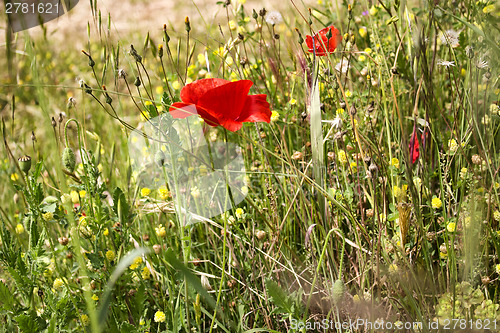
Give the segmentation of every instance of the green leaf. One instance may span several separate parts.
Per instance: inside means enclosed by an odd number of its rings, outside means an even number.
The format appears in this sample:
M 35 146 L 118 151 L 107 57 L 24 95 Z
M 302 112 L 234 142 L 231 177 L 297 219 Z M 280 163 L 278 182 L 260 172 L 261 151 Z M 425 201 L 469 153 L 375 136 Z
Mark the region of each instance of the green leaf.
M 172 103 L 171 99 L 170 98 L 166 92 L 163 92 L 163 94 L 161 98 L 161 103 L 164 108 L 164 110 L 168 110 Z
M 122 190 L 118 187 L 114 190 L 113 195 L 113 209 L 118 216 L 121 224 L 122 222 L 123 226 L 128 219 L 130 212 L 130 208 L 127 202 L 125 195 Z
M 39 326 L 36 320 L 32 316 L 24 314 L 21 314 L 14 318 L 18 325 L 21 332 L 32 333 L 38 332 L 39 330 Z
M 14 301 L 13 295 L 12 294 L 8 287 L 6 286 L 4 282 L 0 281 L 0 302 L 5 310 L 9 311 L 13 311 Z
M 158 116 L 159 114 L 157 109 L 155 105 L 153 104 L 151 104 L 146 106 L 147 111 L 150 117 L 150 118 L 154 118 Z
M 187 281 L 200 295 L 208 304 L 213 310 L 217 306 L 215 301 L 208 293 L 202 285 L 200 279 L 191 272 L 184 264 L 179 261 L 171 248 L 168 248 L 165 254 L 165 259 L 172 267 L 178 271 L 185 277 Z
M 285 313 L 292 314 L 292 305 L 293 305 L 291 300 L 284 290 L 274 281 L 268 278 L 265 283 L 266 291 L 269 296 L 271 301 L 277 306 L 280 312 Z
M 123 333 L 133 333 L 137 332 L 137 330 L 134 326 L 127 322 L 123 322 L 120 327 L 120 332 Z

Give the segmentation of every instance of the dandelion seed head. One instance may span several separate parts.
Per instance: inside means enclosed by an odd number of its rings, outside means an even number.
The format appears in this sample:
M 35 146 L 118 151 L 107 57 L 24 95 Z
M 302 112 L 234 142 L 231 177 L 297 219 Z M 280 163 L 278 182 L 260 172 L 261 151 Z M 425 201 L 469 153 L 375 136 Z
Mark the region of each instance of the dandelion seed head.
M 268 13 L 265 19 L 268 24 L 275 25 L 280 23 L 283 21 L 282 16 L 278 11 L 272 11 Z
M 450 45 L 452 47 L 457 47 L 459 44 L 459 39 L 460 31 L 457 31 L 453 29 L 449 29 L 442 33 L 440 37 L 442 43 Z

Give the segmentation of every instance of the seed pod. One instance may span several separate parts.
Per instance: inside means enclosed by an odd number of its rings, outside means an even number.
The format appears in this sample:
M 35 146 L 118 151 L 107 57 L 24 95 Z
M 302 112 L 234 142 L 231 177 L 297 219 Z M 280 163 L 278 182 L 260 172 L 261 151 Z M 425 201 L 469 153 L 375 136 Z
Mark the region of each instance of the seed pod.
M 21 170 L 25 173 L 28 173 L 31 167 L 31 157 L 27 155 L 24 155 L 18 159 L 19 166 Z
M 134 82 L 134 85 L 137 87 L 139 87 L 141 84 L 140 78 L 138 77 L 137 76 Z
M 141 63 L 142 61 L 142 55 L 141 57 L 135 49 L 133 45 L 131 45 L 130 53 L 134 58 L 136 62 Z
M 51 121 L 51 125 L 54 129 L 55 128 L 57 124 L 55 119 L 56 118 L 52 117 Z
M 165 162 L 165 156 L 163 152 L 164 151 L 158 150 L 155 155 L 154 160 L 155 158 L 155 162 L 159 167 L 163 167 L 163 166 Z
M 335 281 L 335 282 L 332 289 L 332 295 L 334 304 L 336 305 L 340 304 L 343 300 L 345 292 L 345 286 L 343 282 L 339 279 Z
M 62 157 L 62 161 L 64 168 L 71 172 L 74 172 L 76 164 L 76 157 L 72 149 L 68 147 L 66 147 L 63 152 Z

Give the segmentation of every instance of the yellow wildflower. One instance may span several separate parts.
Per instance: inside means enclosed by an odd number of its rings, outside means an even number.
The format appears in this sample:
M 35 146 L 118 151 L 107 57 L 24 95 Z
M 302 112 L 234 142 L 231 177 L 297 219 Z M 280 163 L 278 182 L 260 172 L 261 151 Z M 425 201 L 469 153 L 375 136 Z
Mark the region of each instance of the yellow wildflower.
M 19 175 L 16 173 L 12 173 L 10 177 L 12 181 L 17 181 L 19 179 Z
M 448 223 L 447 227 L 447 231 L 451 233 L 455 232 L 456 228 L 456 224 L 455 222 L 451 222 L 449 223 Z
M 496 210 L 495 210 L 493 214 L 493 216 L 494 220 L 498 222 L 499 220 L 500 222 L 500 211 Z
M 191 196 L 195 199 L 199 198 L 199 197 L 201 194 L 200 190 L 196 187 L 193 187 L 191 190 Z
M 367 31 L 366 27 L 362 26 L 364 27 L 361 27 L 358 31 L 359 35 L 363 38 L 365 38 L 367 35 Z
M 440 198 L 438 197 L 434 197 L 432 200 L 431 204 L 434 209 L 440 209 L 442 206 L 442 202 Z
M 398 159 L 396 158 L 392 158 L 391 163 L 391 165 L 397 168 L 399 168 L 400 164 Z
M 141 196 L 145 197 L 148 196 L 149 196 L 149 195 L 151 192 L 152 191 L 148 188 L 145 187 L 141 189 Z
M 236 217 L 239 219 L 243 218 L 244 212 L 245 211 L 241 208 L 237 208 L 235 212 Z
M 276 111 L 272 111 L 271 117 L 271 121 L 273 122 L 279 119 L 280 114 Z
M 339 162 L 343 164 L 347 163 L 348 161 L 346 152 L 343 150 L 339 150 L 338 155 Z
M 42 217 L 44 221 L 48 221 L 52 220 L 54 215 L 52 214 L 54 213 L 48 212 L 47 213 L 43 213 L 42 216 Z
M 456 140 L 454 139 L 450 139 L 448 142 L 448 149 L 449 149 L 451 153 L 455 153 L 458 149 L 458 145 Z
M 165 313 L 161 311 L 157 311 L 154 316 L 154 321 L 157 322 L 165 322 L 166 318 Z
M 151 274 L 149 269 L 147 268 L 149 267 L 144 267 L 141 273 L 142 278 L 145 280 L 147 280 L 151 278 Z
M 53 288 L 57 290 L 57 289 L 61 288 L 64 284 L 63 280 L 60 278 L 56 278 L 53 283 Z
M 136 257 L 133 263 L 134 264 L 132 264 L 128 267 L 133 270 L 137 269 L 140 263 L 141 265 L 142 261 L 142 258 L 140 257 Z
M 162 238 L 166 236 L 166 230 L 165 228 L 161 223 L 158 228 L 157 226 L 155 229 L 155 231 L 158 237 L 162 237 Z
M 168 200 L 166 199 L 170 198 L 170 193 L 168 189 L 164 186 L 162 186 L 157 190 L 159 195 L 162 201 L 163 200 Z
M 15 228 L 15 232 L 18 234 L 22 234 L 25 230 L 23 225 L 21 224 L 17 224 Z
M 109 250 L 106 253 L 106 257 L 109 261 L 113 261 L 115 258 L 116 256 L 114 252 L 115 251 Z
M 80 319 L 83 326 L 89 326 L 90 322 L 89 316 L 85 314 L 84 314 L 80 316 Z
M 71 191 L 70 194 L 72 203 L 79 203 L 79 197 L 78 192 L 74 191 Z

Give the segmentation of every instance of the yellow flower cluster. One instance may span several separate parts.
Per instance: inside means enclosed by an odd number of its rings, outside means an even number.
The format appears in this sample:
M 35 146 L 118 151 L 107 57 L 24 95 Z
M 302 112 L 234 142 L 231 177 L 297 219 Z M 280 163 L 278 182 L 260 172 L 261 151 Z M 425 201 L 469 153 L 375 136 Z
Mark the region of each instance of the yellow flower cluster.
M 338 159 L 340 163 L 345 164 L 348 162 L 347 155 L 345 151 L 343 150 L 339 150 L 338 155 Z
M 132 271 L 133 270 L 137 269 L 140 264 L 142 263 L 142 259 L 141 257 L 137 257 L 134 261 L 129 267 Z
M 431 201 L 432 208 L 436 209 L 440 209 L 442 206 L 442 202 L 440 198 L 438 197 L 433 197 L 432 202 Z
M 154 321 L 157 322 L 165 322 L 166 318 L 165 313 L 161 311 L 157 311 L 154 316 Z

